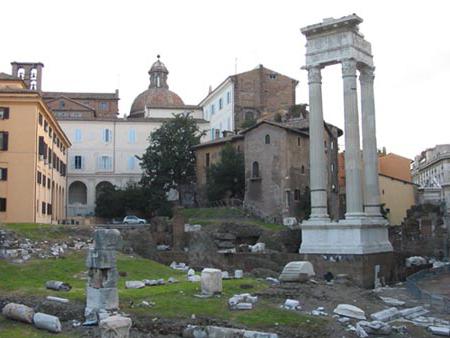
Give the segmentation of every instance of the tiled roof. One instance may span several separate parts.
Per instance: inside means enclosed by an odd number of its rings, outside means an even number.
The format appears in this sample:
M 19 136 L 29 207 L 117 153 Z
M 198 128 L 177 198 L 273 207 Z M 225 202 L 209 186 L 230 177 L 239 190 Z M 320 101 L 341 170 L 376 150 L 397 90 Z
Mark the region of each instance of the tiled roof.
M 99 99 L 103 100 L 108 99 L 119 99 L 118 95 L 115 93 L 89 93 L 67 92 L 43 92 L 42 94 L 45 100 L 46 99 L 50 99 L 57 98 L 63 96 L 73 99 Z
M 22 80 L 19 78 L 6 73 L 0 72 L 0 80 Z

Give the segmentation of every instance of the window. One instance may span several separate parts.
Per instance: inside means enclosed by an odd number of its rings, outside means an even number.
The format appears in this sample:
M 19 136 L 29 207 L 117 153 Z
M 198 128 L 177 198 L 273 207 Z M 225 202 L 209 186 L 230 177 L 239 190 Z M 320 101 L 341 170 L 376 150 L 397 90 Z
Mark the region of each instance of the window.
M 43 122 L 43 118 L 42 114 L 39 113 L 38 122 L 39 120 L 39 125 L 41 125 L 42 127 Z
M 136 142 L 136 130 L 134 128 L 130 128 L 132 129 L 129 129 L 128 136 L 128 142 L 131 144 L 135 144 Z
M 332 163 L 330 167 L 331 172 L 334 172 L 334 164 Z
M 109 156 L 105 155 L 98 157 L 98 168 L 101 170 L 111 170 L 112 168 L 112 158 Z
M 226 97 L 227 95 L 227 104 L 230 104 L 231 102 L 231 93 L 232 92 L 228 91 Z
M 47 180 L 46 175 L 43 175 L 42 180 L 42 184 L 45 188 L 46 186 L 46 184 Z
M 219 100 L 219 109 L 220 111 L 223 107 L 223 100 L 221 97 Z
M 215 112 L 215 106 L 216 105 L 212 104 L 210 110 L 211 110 L 211 114 L 212 116 Z
M 42 202 L 42 214 L 44 214 L 45 216 L 46 212 L 46 203 L 44 202 Z
M 38 171 L 37 174 L 37 183 L 40 184 L 41 184 L 42 180 L 42 176 L 41 172 Z
M 51 187 L 51 181 L 49 177 L 47 179 L 47 187 L 50 191 Z
M 32 90 L 36 90 L 37 88 L 37 82 L 36 80 L 32 80 L 30 83 L 30 89 Z
M 49 127 L 49 137 L 51 138 L 53 134 L 53 131 L 51 127 Z
M 205 159 L 206 167 L 209 168 L 210 164 L 210 154 L 208 153 L 205 154 Z
M 0 120 L 8 119 L 9 117 L 9 108 L 7 107 L 0 107 Z
M 269 78 L 272 79 L 276 79 L 277 78 L 277 74 L 273 73 L 271 73 L 270 75 L 269 73 Z
M 3 181 L 7 181 L 7 179 L 8 169 L 6 168 L 0 168 L 0 180 Z
M 220 129 L 215 129 L 215 139 L 221 138 L 220 137 Z
M 48 129 L 48 122 L 46 121 L 44 121 L 44 131 L 46 131 L 47 133 Z
M 211 128 L 211 140 L 214 140 L 215 132 L 214 133 L 214 128 Z
M 6 210 L 7 202 L 6 198 L 0 198 L 0 212 L 5 212 Z
M 82 130 L 78 128 L 75 131 L 75 142 L 80 143 L 82 140 Z
M 333 150 L 334 148 L 334 143 L 332 140 L 330 143 L 330 149 Z
M 0 150 L 6 151 L 7 149 L 8 151 L 8 132 L 1 131 L 0 134 Z
M 48 215 L 52 215 L 52 205 L 48 203 L 47 204 L 47 213 Z
M 294 200 L 299 201 L 300 199 L 300 191 L 299 189 L 295 189 L 294 192 Z
M 107 110 L 108 108 L 108 103 L 106 102 L 101 102 L 100 105 L 100 109 L 103 110 Z
M 60 100 L 59 103 L 59 108 L 61 109 L 65 108 L 65 104 L 64 100 Z
M 130 156 L 128 159 L 128 170 L 134 170 L 135 168 L 135 158 L 134 156 Z
M 299 137 L 297 137 L 297 145 L 300 146 L 301 144 L 301 138 Z
M 107 143 L 111 142 L 112 138 L 112 131 L 109 129 L 103 129 L 103 140 L 106 144 Z
M 74 161 L 73 168 L 76 169 L 82 169 L 83 165 L 83 161 L 82 156 L 78 155 L 74 156 Z
M 270 135 L 267 134 L 265 137 L 265 144 L 270 144 Z
M 286 207 L 290 207 L 291 205 L 291 191 L 287 190 L 286 193 Z
M 254 163 L 253 161 L 252 168 L 252 178 L 258 178 L 260 177 L 259 172 L 259 164 L 256 160 Z

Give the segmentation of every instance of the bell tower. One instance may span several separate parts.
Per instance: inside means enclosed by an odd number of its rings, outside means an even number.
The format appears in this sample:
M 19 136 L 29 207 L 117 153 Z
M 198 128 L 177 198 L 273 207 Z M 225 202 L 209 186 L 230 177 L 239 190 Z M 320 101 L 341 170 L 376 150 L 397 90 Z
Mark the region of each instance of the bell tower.
M 40 62 L 17 62 L 13 61 L 15 62 L 11 62 L 12 68 L 12 75 L 20 78 L 26 83 L 28 88 L 32 90 L 41 91 L 42 77 L 42 69 L 44 66 L 44 64 Z

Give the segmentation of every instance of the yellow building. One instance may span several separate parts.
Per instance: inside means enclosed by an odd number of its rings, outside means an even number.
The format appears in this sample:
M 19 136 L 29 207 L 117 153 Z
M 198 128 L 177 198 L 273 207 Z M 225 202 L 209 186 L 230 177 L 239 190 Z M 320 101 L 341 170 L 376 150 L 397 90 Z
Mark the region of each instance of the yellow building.
M 65 218 L 66 188 L 67 150 L 70 146 L 69 140 L 42 99 L 38 91 L 28 89 L 25 83 L 20 79 L 4 73 L 0 73 L 0 222 L 15 223 L 29 222 L 44 223 L 56 222 Z
M 387 217 L 391 225 L 400 225 L 406 216 L 407 210 L 416 204 L 415 200 L 417 185 L 410 181 L 403 180 L 379 173 L 380 203 L 384 204 L 385 211 L 388 211 Z

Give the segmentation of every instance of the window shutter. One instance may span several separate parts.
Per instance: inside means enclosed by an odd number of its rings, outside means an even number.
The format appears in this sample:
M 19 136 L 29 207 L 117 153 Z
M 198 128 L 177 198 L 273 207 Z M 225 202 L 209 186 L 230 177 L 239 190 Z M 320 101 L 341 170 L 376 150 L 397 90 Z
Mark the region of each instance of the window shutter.
M 5 150 L 8 150 L 8 132 L 4 132 L 3 135 L 3 148 L 1 149 Z
M 2 169 L 1 175 L 1 179 L 5 181 L 7 180 L 7 176 L 8 170 L 7 168 L 2 168 L 1 171 Z
M 81 158 L 81 169 L 84 170 L 85 168 L 85 157 L 84 156 L 80 156 Z
M 9 107 L 5 107 L 4 110 L 3 116 L 5 116 L 2 118 L 6 119 L 9 119 Z

